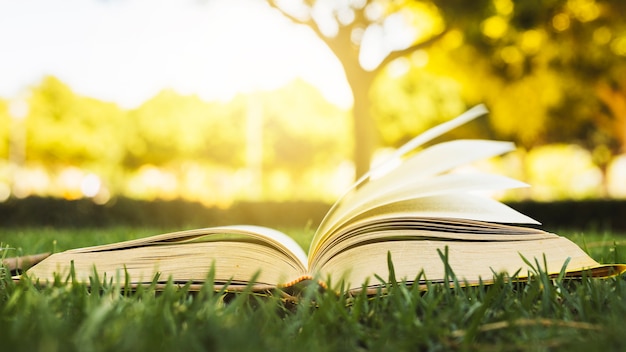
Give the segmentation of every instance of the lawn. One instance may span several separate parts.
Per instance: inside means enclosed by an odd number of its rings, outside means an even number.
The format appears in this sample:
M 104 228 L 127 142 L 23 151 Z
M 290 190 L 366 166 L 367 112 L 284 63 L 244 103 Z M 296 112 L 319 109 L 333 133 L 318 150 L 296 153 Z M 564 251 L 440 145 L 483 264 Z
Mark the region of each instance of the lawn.
M 339 294 L 330 291 L 306 290 L 294 301 L 275 292 L 265 295 L 248 292 L 233 294 L 214 290 L 208 282 L 200 292 L 191 292 L 185 287 L 169 285 L 160 293 L 150 286 L 130 292 L 119 286 L 94 281 L 90 288 L 83 284 L 63 284 L 63 277 L 53 286 L 37 287 L 27 279 L 15 284 L 0 268 L 0 347 L 7 351 L 114 351 L 170 350 L 193 351 L 298 350 L 307 351 L 454 350 L 625 350 L 626 282 L 623 278 L 568 280 L 550 279 L 539 269 L 535 278 L 525 283 L 518 283 L 499 277 L 494 285 L 470 287 L 431 286 L 425 291 L 399 283 L 391 282 L 386 291 L 372 296 Z M 27 254 L 111 242 L 159 233 L 154 229 L 131 229 L 125 228 L 64 230 L 47 228 L 0 229 L 0 242 L 11 249 L 1 251 Z M 625 236 L 607 233 L 583 234 L 570 231 L 565 233 L 599 261 L 626 263 Z M 306 232 L 295 232 L 297 241 L 305 246 L 311 234 Z

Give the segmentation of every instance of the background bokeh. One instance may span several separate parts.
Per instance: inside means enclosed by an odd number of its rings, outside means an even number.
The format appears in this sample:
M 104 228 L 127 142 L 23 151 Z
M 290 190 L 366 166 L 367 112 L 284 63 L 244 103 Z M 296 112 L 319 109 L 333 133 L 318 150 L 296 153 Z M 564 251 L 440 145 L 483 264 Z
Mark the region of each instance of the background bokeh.
M 515 141 L 519 148 L 512 154 L 472 166 L 499 172 L 528 182 L 533 188 L 497 195 L 504 199 L 541 201 L 626 198 L 626 26 L 621 15 L 626 13 L 626 2 L 613 0 L 350 1 L 141 1 L 133 0 L 0 2 L 0 202 L 36 196 L 91 200 L 104 205 L 120 197 L 144 200 L 186 200 L 224 208 L 241 201 L 332 201 L 348 188 L 355 177 L 406 141 L 430 127 L 450 119 L 477 103 L 485 103 L 492 113 L 450 134 L 449 138 L 489 138 Z

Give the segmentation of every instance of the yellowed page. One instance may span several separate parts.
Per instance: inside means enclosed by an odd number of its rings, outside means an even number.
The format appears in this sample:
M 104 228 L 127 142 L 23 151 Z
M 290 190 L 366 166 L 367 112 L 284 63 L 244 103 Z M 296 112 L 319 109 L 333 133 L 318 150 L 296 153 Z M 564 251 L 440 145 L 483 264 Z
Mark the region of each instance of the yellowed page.
M 325 229 L 333 226 L 326 223 L 334 217 L 337 209 L 344 203 L 346 196 L 350 194 L 370 178 L 372 174 L 377 173 L 379 169 L 388 169 L 389 165 L 397 164 L 406 154 L 414 150 L 424 144 L 488 112 L 484 105 L 480 104 L 470 109 L 459 116 L 442 124 L 436 126 L 422 133 L 411 140 L 398 149 L 388 161 L 375 170 L 371 170 L 364 175 L 347 191 L 345 195 L 339 198 L 331 208 L 319 226 L 313 239 L 308 253 L 311 254 L 322 236 L 326 233 Z
M 136 247 L 161 245 L 165 244 L 180 243 L 203 240 L 210 241 L 214 238 L 219 238 L 224 235 L 241 235 L 264 242 L 280 251 L 284 254 L 289 256 L 303 268 L 307 268 L 307 256 L 303 249 L 289 236 L 279 231 L 267 227 L 247 225 L 235 225 L 231 226 L 227 226 L 197 229 L 169 233 L 132 240 L 103 245 L 73 249 L 66 252 L 71 253 L 96 252 Z
M 503 228 L 501 233 L 479 231 L 462 233 L 454 232 L 449 229 L 431 230 L 422 225 L 417 225 L 413 228 L 408 220 L 407 223 L 381 224 L 368 230 L 361 230 L 357 227 L 348 233 L 338 236 L 336 240 L 324 244 L 316 256 L 311 262 L 311 272 L 318 271 L 317 268 L 323 267 L 330 259 L 351 248 L 373 243 L 383 243 L 397 241 L 448 241 L 452 243 L 461 242 L 514 242 L 521 247 L 525 246 L 522 241 L 533 241 L 551 239 L 559 236 L 539 230 L 519 231 Z
M 530 269 L 521 258 L 520 253 L 533 264 L 536 258 L 542 265 L 542 270 L 552 273 L 558 273 L 567 259 L 571 259 L 566 269 L 570 272 L 600 266 L 574 243 L 565 238 L 557 236 L 550 239 L 532 241 L 494 242 L 467 242 L 426 240 L 381 242 L 362 245 L 341 252 L 324 264 L 320 271 L 322 277 L 330 276 L 334 283 L 341 279 L 347 280 L 347 286 L 357 290 L 368 279 L 370 284 L 379 283 L 375 274 L 387 281 L 389 274 L 386 254 L 390 251 L 397 280 L 406 279 L 412 281 L 423 269 L 427 280 L 439 281 L 444 278 L 445 267 L 436 249 L 444 251 L 448 245 L 448 262 L 459 280 L 475 282 L 480 278 L 487 281 L 493 279 L 493 273 L 507 272 L 512 275 L 521 269 L 520 275 L 525 276 Z M 543 267 L 543 256 L 545 252 L 548 264 L 547 268 Z
M 473 194 L 444 194 L 440 195 L 407 200 L 384 205 L 373 209 L 356 217 L 355 219 L 368 216 L 391 217 L 406 217 L 408 216 L 430 218 L 453 218 L 500 223 L 526 223 L 534 220 L 520 213 L 506 205 L 490 198 Z
M 360 223 L 368 220 L 380 222 L 391 221 L 395 218 L 443 218 L 475 220 L 484 222 L 507 223 L 536 223 L 536 221 L 497 201 L 489 198 L 469 193 L 461 193 L 457 194 L 444 194 L 406 200 L 370 208 L 370 210 L 354 216 L 342 225 L 349 226 L 354 223 Z M 341 227 L 327 236 L 317 243 L 313 253 L 310 253 L 310 261 L 314 261 L 322 248 L 326 247 L 328 243 L 334 242 L 334 237 L 341 233 Z
M 456 194 L 478 191 L 485 192 L 508 189 L 519 187 L 527 187 L 525 183 L 509 178 L 497 175 L 480 173 L 462 174 L 446 174 L 431 178 L 410 186 L 385 193 L 376 198 L 355 206 L 349 213 L 344 216 L 342 220 L 338 220 L 327 232 L 326 238 L 333 236 L 335 232 L 341 231 L 343 227 L 352 225 L 362 214 L 371 213 L 375 214 L 379 213 L 381 217 L 393 215 L 388 211 L 384 211 L 384 208 L 377 212 L 376 209 L 392 204 L 410 200 L 416 200 L 422 198 L 446 195 L 448 199 Z M 523 221 L 528 223 L 539 224 L 534 220 L 527 217 L 521 218 L 516 211 L 508 222 Z M 510 208 L 506 207 L 505 212 L 509 214 Z M 316 247 L 323 246 L 319 242 Z
M 350 215 L 368 210 L 378 205 L 387 204 L 399 201 L 443 194 L 449 194 L 473 192 L 490 192 L 523 187 L 529 187 L 526 183 L 503 176 L 476 172 L 477 173 L 457 173 L 445 174 L 422 180 L 419 182 L 413 182 L 405 187 L 397 188 L 384 193 L 374 199 L 364 203 L 353 211 Z
M 351 217 L 360 212 L 365 207 L 374 207 L 385 203 L 385 197 L 393 197 L 406 190 L 405 200 L 410 193 L 412 198 L 420 198 L 420 192 L 429 192 L 427 188 L 420 188 L 419 185 L 427 182 L 454 168 L 479 160 L 498 155 L 513 149 L 513 144 L 506 142 L 502 142 L 478 140 L 459 140 L 438 144 L 418 153 L 406 161 L 400 166 L 383 177 L 371 181 L 344 198 L 318 230 L 312 242 L 308 255 L 315 255 L 315 248 L 328 238 L 338 225 L 349 221 Z M 520 187 L 522 184 L 500 178 L 497 185 L 489 186 L 466 174 L 462 174 L 453 180 L 443 179 L 449 181 L 447 193 L 465 193 L 470 189 L 475 190 L 508 187 Z M 526 217 L 528 223 L 535 221 Z M 472 187 L 473 182 L 477 185 Z M 439 186 L 440 192 L 443 187 Z
M 160 282 L 165 282 L 171 277 L 176 282 L 185 283 L 189 281 L 202 282 L 206 279 L 210 269 L 214 265 L 216 282 L 223 283 L 231 279 L 239 283 L 246 282 L 259 272 L 255 285 L 276 285 L 286 283 L 306 274 L 305 269 L 298 263 L 294 262 L 290 256 L 260 242 L 224 241 L 212 241 L 144 246 L 105 251 L 68 251 L 54 254 L 27 271 L 28 276 L 38 278 L 42 281 L 51 281 L 56 273 L 65 278 L 69 274 L 72 261 L 78 281 L 87 282 L 96 267 L 100 280 L 105 276 L 124 282 L 127 272 L 133 284 L 150 283 L 156 274 L 160 274 Z

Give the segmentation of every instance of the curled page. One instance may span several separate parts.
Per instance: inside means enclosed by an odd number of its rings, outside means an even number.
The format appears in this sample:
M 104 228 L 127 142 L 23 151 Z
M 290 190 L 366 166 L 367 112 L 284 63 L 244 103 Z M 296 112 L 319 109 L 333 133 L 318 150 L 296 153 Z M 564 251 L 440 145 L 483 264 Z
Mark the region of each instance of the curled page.
M 480 104 L 470 109 L 454 119 L 434 127 L 419 135 L 408 142 L 394 152 L 388 160 L 377 167 L 369 171 L 353 184 L 348 191 L 335 202 L 320 224 L 313 239 L 308 253 L 311 254 L 311 250 L 321 241 L 328 228 L 332 226 L 331 220 L 334 216 L 337 209 L 344 201 L 348 195 L 352 193 L 355 189 L 371 178 L 373 174 L 379 175 L 381 170 L 391 170 L 391 165 L 398 164 L 401 159 L 409 152 L 434 139 L 454 129 L 487 113 L 488 111 L 484 105 Z

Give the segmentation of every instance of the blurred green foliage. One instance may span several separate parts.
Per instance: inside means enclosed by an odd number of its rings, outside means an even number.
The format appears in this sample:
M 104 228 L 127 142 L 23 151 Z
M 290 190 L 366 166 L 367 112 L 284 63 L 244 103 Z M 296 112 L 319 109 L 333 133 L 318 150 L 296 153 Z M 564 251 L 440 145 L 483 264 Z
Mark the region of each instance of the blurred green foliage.
M 625 169 L 622 155 L 626 149 L 626 27 L 620 17 L 626 6 L 618 0 L 567 0 L 533 1 L 496 0 L 466 1 L 409 0 L 397 2 L 379 1 L 359 1 L 330 5 L 324 2 L 308 1 L 300 18 L 272 1 L 268 2 L 295 22 L 309 26 L 330 48 L 342 64 L 354 96 L 353 111 L 345 111 L 329 103 L 311 86 L 300 79 L 275 90 L 241 94 L 227 102 L 207 101 L 165 90 L 135 109 L 125 110 L 113 104 L 78 95 L 56 77 L 45 77 L 25 98 L 29 108 L 24 119 L 17 119 L 9 101 L 0 100 L 0 132 L 0 199 L 34 194 L 79 198 L 87 194 L 102 203 L 118 194 L 147 198 L 182 198 L 220 206 L 238 199 L 320 199 L 326 201 L 336 198 L 369 163 L 375 147 L 397 147 L 415 135 L 462 112 L 468 106 L 484 101 L 491 110 L 490 116 L 450 136 L 466 138 L 478 137 L 513 140 L 521 147 L 513 157 L 488 167 L 539 185 L 538 194 L 523 193 L 521 199 L 530 195 L 544 200 L 626 195 L 618 182 Z M 364 38 L 365 32 L 390 28 L 400 18 L 415 35 L 414 42 L 389 49 L 377 64 L 364 65 L 360 54 L 368 44 Z M 324 10 L 336 26 L 332 32 L 310 14 Z
M 369 152 L 377 134 L 367 133 L 371 118 L 377 121 L 380 140 L 385 144 L 398 145 L 415 133 L 462 110 L 458 106 L 486 102 L 491 108 L 491 125 L 497 137 L 513 140 L 527 149 L 548 143 L 579 143 L 589 149 L 608 148 L 614 153 L 626 151 L 626 82 L 624 73 L 626 54 L 626 30 L 621 15 L 626 9 L 623 0 L 552 0 L 548 1 L 504 0 L 458 1 L 420 0 L 392 1 L 352 1 L 330 4 L 324 1 L 302 1 L 299 7 L 267 0 L 295 23 L 307 25 L 325 42 L 342 63 L 355 98 L 354 120 L 357 154 Z M 377 62 L 365 62 L 363 52 L 377 52 L 380 56 Z M 398 42 L 399 33 L 413 37 L 412 41 Z M 359 174 L 359 164 L 368 156 L 356 156 L 355 160 Z M 457 84 L 452 86 L 446 82 L 451 80 Z M 375 111 L 370 117 L 370 107 Z
M 313 198 L 321 193 L 310 185 L 320 184 L 318 172 L 333 173 L 346 157 L 351 141 L 344 137 L 349 134 L 345 111 L 327 102 L 316 89 L 300 80 L 275 91 L 242 94 L 227 102 L 207 102 L 194 95 L 185 96 L 169 90 L 163 91 L 136 109 L 126 110 L 116 105 L 77 95 L 59 79 L 49 76 L 32 88 L 27 100 L 29 108 L 24 119 L 13 119 L 6 102 L 0 100 L 0 119 L 12 128 L 2 129 L 2 152 L 8 163 L 0 160 L 0 182 L 17 188 L 24 187 L 23 195 L 37 194 L 59 196 L 71 199 L 84 196 L 86 175 L 96 174 L 108 193 L 103 201 L 119 193 L 142 197 L 180 197 L 204 201 L 209 204 L 221 204 L 234 201 L 238 193 L 245 199 L 247 194 L 298 194 L 298 198 Z M 22 161 L 9 157 L 10 149 L 21 149 L 13 135 L 26 134 L 24 142 L 25 157 Z M 256 167 L 259 175 L 250 174 Z
M 126 168 L 133 169 L 145 164 L 163 166 L 176 162 L 199 160 L 239 167 L 245 163 L 241 142 L 246 137 L 239 127 L 243 125 L 245 116 L 245 105 L 239 102 L 228 105 L 220 103 L 206 103 L 196 96 L 182 96 L 172 91 L 164 91 L 145 103 L 139 108 L 128 113 L 128 125 L 130 132 L 126 137 L 128 153 L 124 156 L 123 163 Z

